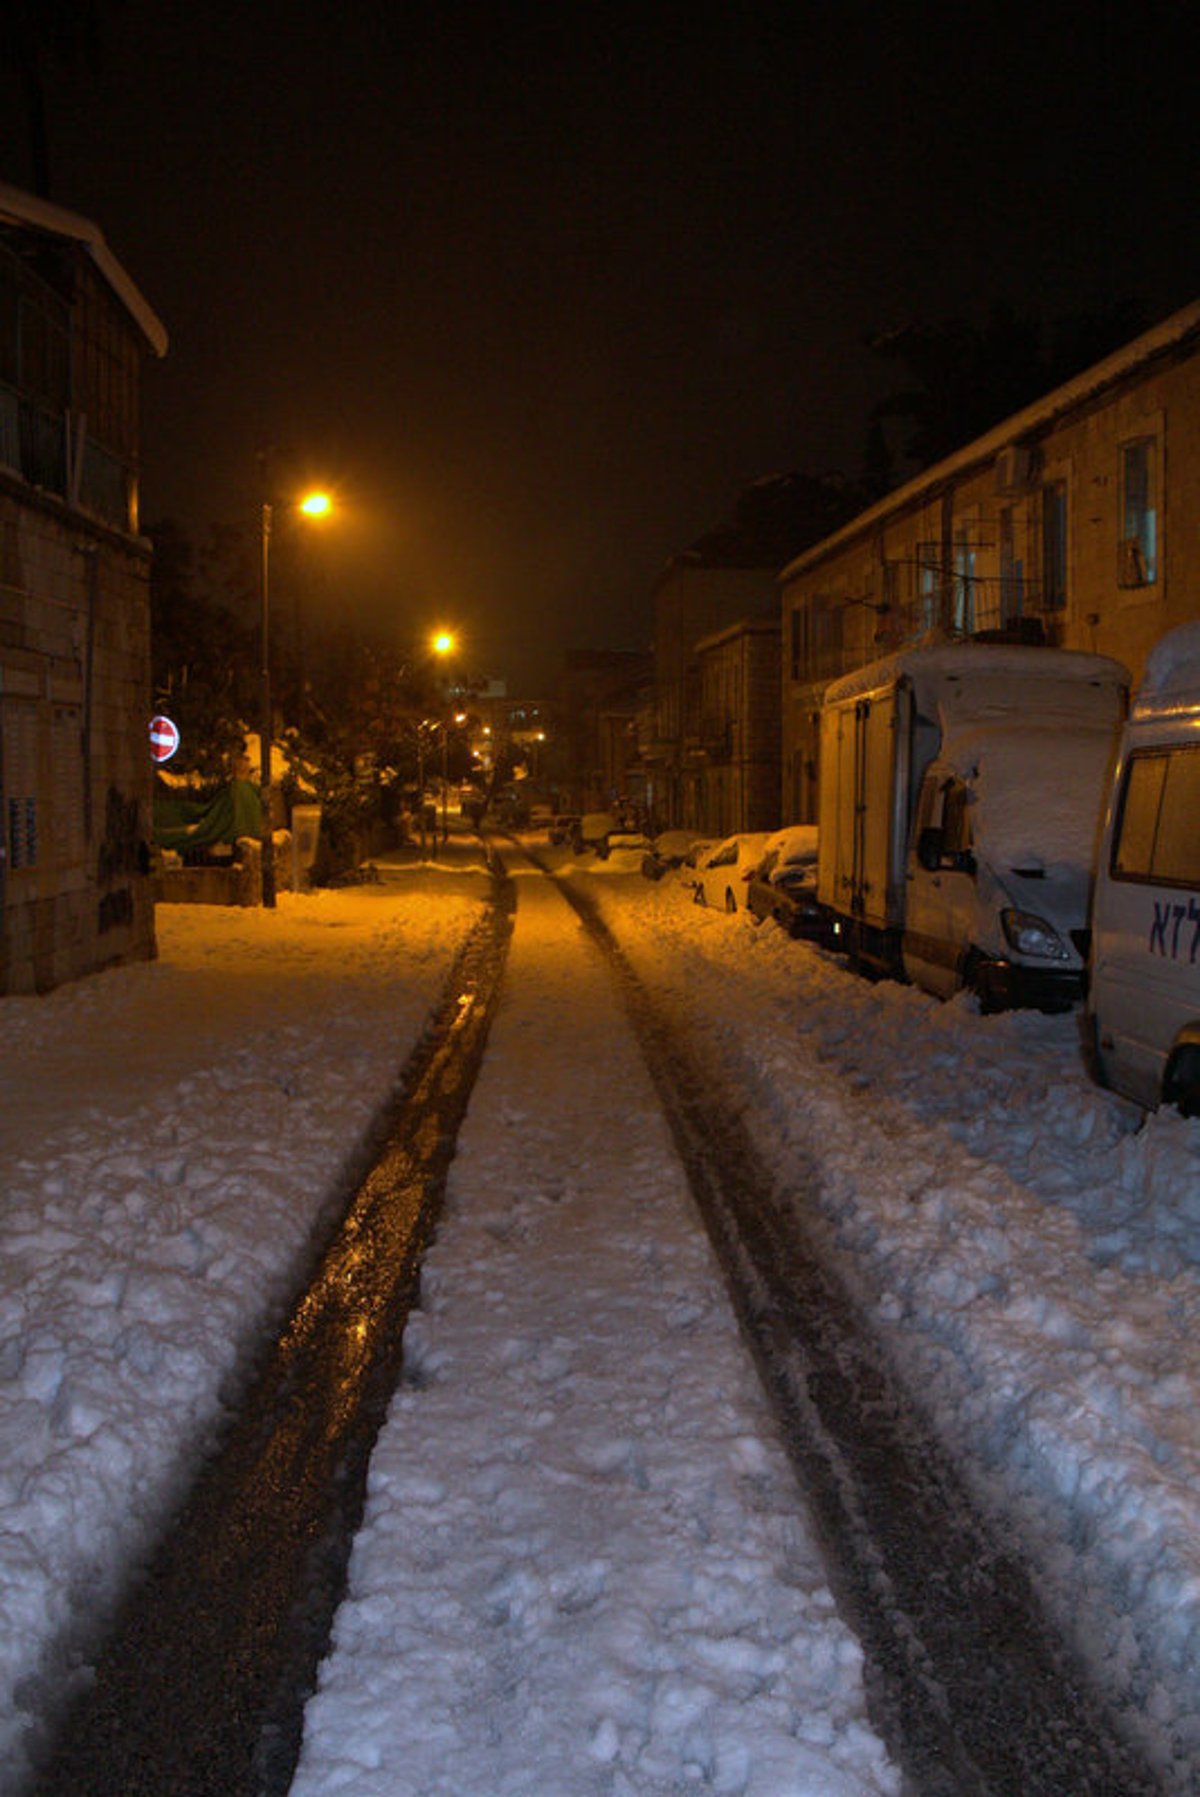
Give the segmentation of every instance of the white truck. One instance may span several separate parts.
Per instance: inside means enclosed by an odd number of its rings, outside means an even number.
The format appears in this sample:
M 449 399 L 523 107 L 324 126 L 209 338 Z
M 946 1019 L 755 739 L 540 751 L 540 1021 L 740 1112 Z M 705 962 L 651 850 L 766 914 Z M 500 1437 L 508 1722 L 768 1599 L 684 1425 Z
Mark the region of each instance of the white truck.
M 1093 906 L 1092 963 L 1088 1004 L 1097 1073 L 1101 1080 L 1147 1107 L 1174 1102 L 1185 1115 L 1200 1115 L 1200 624 L 1199 620 L 1171 630 L 1152 651 L 1124 733 L 1104 832 Z
M 967 985 L 986 1011 L 1022 1006 L 1066 1010 L 1084 993 L 1089 902 L 1104 803 L 1128 695 L 1128 670 L 1111 659 L 1077 652 L 969 641 L 902 651 L 832 683 L 825 693 L 821 716 L 818 900 L 831 916 L 834 940 L 861 970 L 907 979 L 942 998 Z

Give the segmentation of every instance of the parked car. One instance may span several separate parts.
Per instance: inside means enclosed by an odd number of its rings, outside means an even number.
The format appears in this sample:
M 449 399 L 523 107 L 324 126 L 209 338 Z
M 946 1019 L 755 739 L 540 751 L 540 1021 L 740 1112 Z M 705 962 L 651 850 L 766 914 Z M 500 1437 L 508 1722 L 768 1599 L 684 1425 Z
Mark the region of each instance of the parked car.
M 680 871 L 684 883 L 690 886 L 695 886 L 695 874 L 701 864 L 719 844 L 719 839 L 701 838 L 693 839 L 684 858 Z
M 695 902 L 732 913 L 745 906 L 747 898 L 746 882 L 751 871 L 761 859 L 771 832 L 758 832 L 729 836 L 704 857 L 698 866 L 694 892 Z
M 648 879 L 660 880 L 666 872 L 678 869 L 684 865 L 688 854 L 696 841 L 692 832 L 685 830 L 671 830 L 661 833 L 653 839 L 643 858 L 642 872 Z
M 597 849 L 598 858 L 604 860 L 610 872 L 640 872 L 643 860 L 649 849 L 649 839 L 641 832 L 629 830 L 616 830 L 609 834 L 602 848 Z
M 582 821 L 578 814 L 557 814 L 552 819 L 548 832 L 548 839 L 551 845 L 562 845 L 572 841 L 577 827 Z
M 747 884 L 747 907 L 760 921 L 773 920 L 793 938 L 827 942 L 831 939 L 831 922 L 817 900 L 818 831 L 816 825 L 795 825 L 772 835 L 758 864 L 751 869 Z
M 609 835 L 617 829 L 617 822 L 610 812 L 597 812 L 583 815 L 574 827 L 571 836 L 572 846 L 576 854 L 592 851 L 601 853 L 605 851 Z
M 1200 1116 L 1200 622 L 1192 621 L 1166 634 L 1152 651 L 1123 735 L 1102 841 L 1093 902 L 1088 1006 L 1097 1075 L 1104 1082 L 1146 1107 L 1174 1102 L 1184 1115 Z

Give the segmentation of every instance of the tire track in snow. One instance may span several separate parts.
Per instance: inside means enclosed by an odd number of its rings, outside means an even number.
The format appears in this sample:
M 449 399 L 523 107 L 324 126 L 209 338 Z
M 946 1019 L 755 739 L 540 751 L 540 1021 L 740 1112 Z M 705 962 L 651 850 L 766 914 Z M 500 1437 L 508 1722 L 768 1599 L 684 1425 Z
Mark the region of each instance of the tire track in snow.
M 274 1350 L 139 1586 L 131 1592 L 100 1655 L 89 1694 L 65 1720 L 53 1756 L 35 1786 L 37 1797 L 281 1797 L 289 1788 L 300 1741 L 303 1709 L 344 1582 L 346 1559 L 360 1515 L 369 1454 L 396 1382 L 405 1317 L 416 1292 L 420 1259 L 433 1230 L 457 1134 L 482 1059 L 511 935 L 514 905 L 511 883 L 500 876 L 490 908 L 459 954 L 443 1000 L 408 1067 L 374 1160 Z
M 702 1073 L 634 974 L 607 925 L 573 879 L 559 885 L 607 952 L 625 988 L 628 1006 L 745 1332 L 826 1542 L 835 1589 L 867 1653 L 874 1722 L 922 1797 L 1059 1797 L 1066 1790 L 1098 1797 L 1155 1797 L 1162 1786 L 1113 1726 L 1085 1674 L 1043 1618 L 1033 1583 L 1017 1552 L 991 1538 L 940 1446 L 920 1424 L 866 1333 L 851 1298 L 801 1233 L 794 1211 L 773 1200 L 773 1185 L 731 1095 Z

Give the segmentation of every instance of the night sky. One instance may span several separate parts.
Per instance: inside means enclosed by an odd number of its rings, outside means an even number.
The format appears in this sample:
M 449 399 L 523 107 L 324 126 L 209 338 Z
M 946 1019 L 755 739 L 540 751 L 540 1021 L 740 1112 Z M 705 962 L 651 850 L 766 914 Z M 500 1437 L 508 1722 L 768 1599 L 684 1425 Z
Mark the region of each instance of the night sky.
M 565 647 L 647 647 L 650 588 L 667 557 L 722 520 L 748 481 L 781 470 L 859 472 L 870 402 L 902 378 L 863 346 L 867 335 L 907 320 L 982 319 L 997 298 L 1046 317 L 1133 299 L 1151 321 L 1200 296 L 1199 139 L 1189 7 L 903 7 L 821 6 L 376 6 L 125 2 L 104 11 L 101 68 L 50 77 L 52 199 L 96 220 L 172 336 L 167 361 L 146 368 L 143 521 L 171 514 L 193 532 L 256 515 L 258 448 L 270 442 L 279 483 L 319 474 L 345 501 L 319 552 L 341 602 L 410 635 L 443 618 L 459 626 L 475 668 L 525 686 L 547 683 Z M 31 181 L 15 83 L 5 75 L 2 178 Z

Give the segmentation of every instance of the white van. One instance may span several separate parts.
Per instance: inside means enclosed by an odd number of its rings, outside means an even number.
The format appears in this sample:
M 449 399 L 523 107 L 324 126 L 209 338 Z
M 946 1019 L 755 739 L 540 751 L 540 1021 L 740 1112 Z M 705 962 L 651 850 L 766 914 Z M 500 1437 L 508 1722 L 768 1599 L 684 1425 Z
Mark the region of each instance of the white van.
M 1068 1008 L 1083 995 L 1089 902 L 1098 838 L 1127 697 L 1129 674 L 1119 662 L 1078 652 L 972 641 L 905 650 L 845 677 L 826 689 L 821 716 L 818 901 L 830 917 L 834 939 L 862 969 L 903 977 L 942 998 L 969 987 L 988 1011 L 1023 1005 L 1052 1010 Z
M 1106 821 L 1094 899 L 1089 1006 L 1097 1073 L 1101 1080 L 1147 1107 L 1173 1101 L 1186 1115 L 1200 1115 L 1200 621 L 1170 631 L 1153 649 L 1125 730 Z

